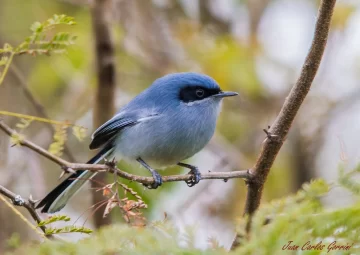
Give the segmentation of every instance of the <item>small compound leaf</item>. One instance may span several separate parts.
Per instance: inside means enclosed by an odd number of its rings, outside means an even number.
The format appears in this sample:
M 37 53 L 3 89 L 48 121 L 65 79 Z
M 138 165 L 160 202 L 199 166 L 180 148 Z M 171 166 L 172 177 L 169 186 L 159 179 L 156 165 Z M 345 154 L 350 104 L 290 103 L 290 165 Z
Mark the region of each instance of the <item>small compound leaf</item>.
M 69 217 L 65 215 L 54 215 L 56 216 L 51 216 L 48 218 L 38 223 L 38 225 L 39 227 L 47 225 L 54 222 L 61 221 L 70 221 L 70 217 Z

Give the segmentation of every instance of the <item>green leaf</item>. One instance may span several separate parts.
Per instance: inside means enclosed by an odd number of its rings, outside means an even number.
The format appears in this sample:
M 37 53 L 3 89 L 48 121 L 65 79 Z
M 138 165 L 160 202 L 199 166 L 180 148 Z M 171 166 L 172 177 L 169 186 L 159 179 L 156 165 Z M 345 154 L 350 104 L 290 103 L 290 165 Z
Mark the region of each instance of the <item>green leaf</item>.
M 303 185 L 303 189 L 307 194 L 313 198 L 315 198 L 319 196 L 321 196 L 329 192 L 330 187 L 326 182 L 325 180 L 321 179 L 315 179 L 317 180 L 312 180 L 309 184 L 307 183 Z
M 45 232 L 46 235 L 58 234 L 67 233 L 80 233 L 89 234 L 93 232 L 91 229 L 85 227 L 69 226 L 65 226 L 67 227 L 59 228 L 47 228 Z
M 33 34 L 29 36 L 20 44 L 14 49 L 15 53 L 19 54 L 42 55 L 49 55 L 52 53 L 57 53 L 57 54 L 66 52 L 67 47 L 74 44 L 76 37 L 66 32 L 58 32 L 50 39 L 46 32 L 47 32 L 55 28 L 55 26 L 63 24 L 64 25 L 74 25 L 75 23 L 73 18 L 65 15 L 55 15 L 49 19 L 44 22 L 34 22 L 30 28 Z
M 23 135 L 16 133 L 17 134 L 13 134 L 10 139 L 12 144 L 17 145 L 21 145 L 21 143 L 24 139 L 25 138 L 24 135 Z
M 3 49 L 0 49 L 0 53 L 11 52 L 12 52 L 13 48 L 10 44 L 6 43 L 5 42 Z
M 49 152 L 52 154 L 60 157 L 62 154 L 64 147 L 64 145 L 67 139 L 67 131 L 68 125 L 57 125 L 55 128 L 55 132 L 53 136 L 54 141 L 49 147 Z
M 79 141 L 83 141 L 86 136 L 87 136 L 86 131 L 87 130 L 83 127 L 79 126 L 73 126 L 72 129 L 73 134 Z
M 2 56 L 0 59 L 0 66 L 6 65 L 7 62 L 9 58 L 6 56 Z
M 38 33 L 42 32 L 43 28 L 43 27 L 42 23 L 41 23 L 37 21 L 38 22 L 35 22 L 31 25 L 30 30 L 34 32 L 34 33 Z
M 70 221 L 70 217 L 69 217 L 65 215 L 54 215 L 56 216 L 51 216 L 48 218 L 38 223 L 38 225 L 39 227 L 47 225 L 54 222 L 61 221 Z
M 17 129 L 18 128 L 22 130 L 26 128 L 30 125 L 33 120 L 34 119 L 21 119 L 19 124 L 18 122 L 16 125 Z
M 6 244 L 8 247 L 9 248 L 14 249 L 18 248 L 21 244 L 21 239 L 19 233 L 14 232 L 8 240 L 6 240 Z

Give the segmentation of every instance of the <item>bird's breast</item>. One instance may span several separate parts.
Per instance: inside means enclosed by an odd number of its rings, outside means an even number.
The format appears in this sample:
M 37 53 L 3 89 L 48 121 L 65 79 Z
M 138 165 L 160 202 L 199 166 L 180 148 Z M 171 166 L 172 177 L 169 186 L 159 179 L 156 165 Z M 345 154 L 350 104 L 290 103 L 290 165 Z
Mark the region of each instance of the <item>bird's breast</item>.
M 150 119 L 125 129 L 118 137 L 116 141 L 116 152 L 122 157 L 126 159 L 134 160 L 140 157 L 146 162 L 153 167 L 172 165 L 177 163 L 192 156 L 201 150 L 209 141 L 213 135 L 215 130 L 217 116 L 217 112 L 212 114 L 213 111 L 209 111 L 209 114 L 204 113 L 204 115 L 190 114 L 185 111 L 181 111 L 175 114 L 163 115 L 158 118 Z

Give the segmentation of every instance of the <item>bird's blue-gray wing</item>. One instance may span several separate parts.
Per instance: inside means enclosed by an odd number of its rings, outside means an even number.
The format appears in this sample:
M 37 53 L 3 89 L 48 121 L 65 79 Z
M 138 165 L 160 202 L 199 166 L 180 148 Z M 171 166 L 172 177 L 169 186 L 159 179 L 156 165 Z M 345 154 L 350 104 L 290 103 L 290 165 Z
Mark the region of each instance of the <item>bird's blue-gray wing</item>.
M 90 149 L 96 149 L 104 145 L 115 138 L 115 137 L 120 131 L 126 127 L 128 127 L 134 125 L 138 122 L 138 119 L 136 115 L 121 116 L 116 115 L 116 116 L 111 119 L 98 128 L 93 134 L 92 137 L 92 141 L 89 146 Z
M 133 111 L 127 111 L 119 113 L 105 123 L 101 126 L 93 133 L 92 137 L 92 141 L 89 146 L 90 149 L 96 149 L 103 146 L 114 139 L 123 129 L 137 124 L 143 121 L 159 116 L 157 112 L 152 109 L 145 109 L 139 110 Z

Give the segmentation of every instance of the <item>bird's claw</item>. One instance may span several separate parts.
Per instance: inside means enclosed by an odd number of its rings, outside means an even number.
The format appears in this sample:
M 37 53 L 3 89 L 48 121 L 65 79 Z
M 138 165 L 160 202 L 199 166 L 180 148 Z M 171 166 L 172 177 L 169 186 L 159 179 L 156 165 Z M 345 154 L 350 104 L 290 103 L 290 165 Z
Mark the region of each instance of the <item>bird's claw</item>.
M 188 187 L 192 187 L 198 183 L 201 179 L 201 174 L 197 167 L 195 167 L 187 174 L 191 174 L 192 176 L 193 177 L 189 180 L 187 180 L 185 181 L 188 186 Z
M 152 177 L 154 178 L 154 182 L 151 184 L 146 186 L 147 188 L 152 189 L 156 189 L 160 186 L 161 186 L 163 182 L 162 177 L 157 171 L 153 170 L 152 173 Z

